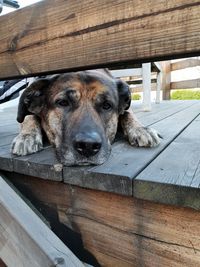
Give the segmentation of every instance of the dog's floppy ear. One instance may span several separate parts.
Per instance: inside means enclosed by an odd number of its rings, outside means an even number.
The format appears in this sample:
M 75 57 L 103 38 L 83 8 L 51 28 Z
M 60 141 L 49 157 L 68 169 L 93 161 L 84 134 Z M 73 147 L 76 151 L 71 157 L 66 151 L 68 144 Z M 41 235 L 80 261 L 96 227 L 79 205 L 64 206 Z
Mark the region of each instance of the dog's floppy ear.
M 129 85 L 125 82 L 119 79 L 116 79 L 117 86 L 118 90 L 119 98 L 119 104 L 118 111 L 119 109 L 119 114 L 124 114 L 125 110 L 126 110 L 130 107 L 131 101 L 131 94 L 129 89 Z
M 44 103 L 44 90 L 48 88 L 50 84 L 51 80 L 52 79 L 48 79 L 42 78 L 44 79 L 39 79 L 35 81 L 28 87 L 25 90 L 21 96 L 19 102 L 18 109 L 17 120 L 20 124 L 21 123 L 23 122 L 26 115 L 34 114 L 38 115 L 41 111 L 43 107 Z
M 44 105 L 45 101 L 45 93 L 46 91 L 60 75 L 58 74 L 45 78 L 42 78 L 38 79 L 31 84 L 31 85 L 27 87 L 21 96 L 19 101 L 18 110 L 17 120 L 20 124 L 21 123 L 23 122 L 26 115 L 35 114 L 35 115 L 39 115 Z

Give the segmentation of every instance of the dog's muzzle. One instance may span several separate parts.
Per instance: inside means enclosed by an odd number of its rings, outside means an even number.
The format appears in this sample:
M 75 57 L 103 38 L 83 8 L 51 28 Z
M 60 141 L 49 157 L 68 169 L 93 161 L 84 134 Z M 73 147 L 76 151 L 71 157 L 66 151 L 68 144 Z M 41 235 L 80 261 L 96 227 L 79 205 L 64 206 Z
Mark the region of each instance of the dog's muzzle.
M 100 135 L 96 132 L 83 132 L 76 134 L 73 140 L 73 146 L 74 148 L 80 155 L 88 158 L 93 156 L 97 154 L 100 150 L 102 145 L 102 141 Z

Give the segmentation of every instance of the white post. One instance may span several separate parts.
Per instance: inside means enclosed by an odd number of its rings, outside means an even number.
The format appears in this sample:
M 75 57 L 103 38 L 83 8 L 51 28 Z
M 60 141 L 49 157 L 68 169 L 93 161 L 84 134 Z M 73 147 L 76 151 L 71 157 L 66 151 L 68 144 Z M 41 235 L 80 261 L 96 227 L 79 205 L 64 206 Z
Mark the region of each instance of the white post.
M 151 63 L 145 63 L 143 64 L 142 65 L 142 69 L 143 87 L 143 110 L 146 111 L 150 111 L 151 109 Z
M 157 77 L 156 92 L 156 103 L 159 104 L 160 103 L 160 99 L 161 85 L 162 76 L 162 72 L 161 71 L 157 73 Z

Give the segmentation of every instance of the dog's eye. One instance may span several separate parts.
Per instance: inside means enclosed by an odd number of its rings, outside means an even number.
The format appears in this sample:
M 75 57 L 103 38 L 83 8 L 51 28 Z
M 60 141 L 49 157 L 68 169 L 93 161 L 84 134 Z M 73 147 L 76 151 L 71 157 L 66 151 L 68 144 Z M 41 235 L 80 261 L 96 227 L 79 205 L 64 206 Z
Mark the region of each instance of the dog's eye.
M 102 106 L 103 109 L 106 110 L 111 110 L 112 108 L 112 104 L 108 103 L 110 102 L 105 101 Z
M 63 99 L 64 100 L 58 100 L 56 101 L 56 105 L 61 106 L 68 106 L 69 102 L 68 104 L 68 101 Z

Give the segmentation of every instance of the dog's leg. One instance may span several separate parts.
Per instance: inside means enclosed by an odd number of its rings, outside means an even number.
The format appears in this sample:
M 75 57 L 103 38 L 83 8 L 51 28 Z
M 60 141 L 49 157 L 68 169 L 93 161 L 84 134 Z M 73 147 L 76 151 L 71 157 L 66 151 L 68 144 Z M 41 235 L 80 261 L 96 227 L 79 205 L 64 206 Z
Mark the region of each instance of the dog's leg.
M 23 123 L 21 123 L 21 128 L 20 132 L 15 138 L 12 143 L 11 153 L 22 156 L 25 155 L 34 153 L 43 149 L 42 134 L 41 127 L 39 122 L 36 116 L 32 115 L 27 115 L 29 116 L 26 116 Z
M 123 132 L 128 139 L 129 143 L 134 146 L 145 147 L 152 147 L 157 146 L 160 142 L 159 135 L 156 130 L 146 127 L 142 126 L 133 113 L 133 112 L 130 107 L 129 110 L 125 111 L 125 113 L 119 117 L 119 121 L 122 127 Z

